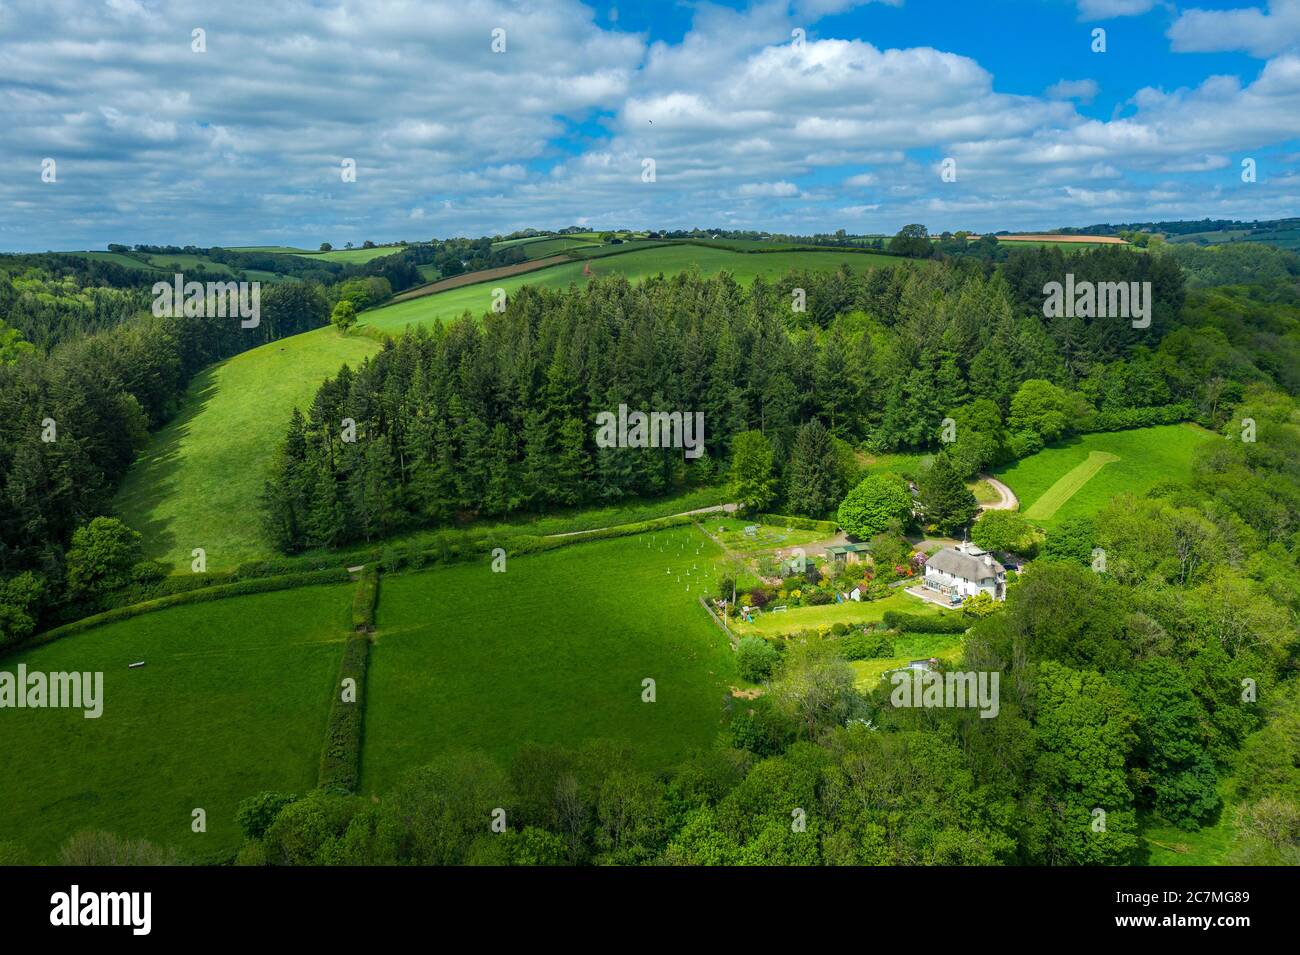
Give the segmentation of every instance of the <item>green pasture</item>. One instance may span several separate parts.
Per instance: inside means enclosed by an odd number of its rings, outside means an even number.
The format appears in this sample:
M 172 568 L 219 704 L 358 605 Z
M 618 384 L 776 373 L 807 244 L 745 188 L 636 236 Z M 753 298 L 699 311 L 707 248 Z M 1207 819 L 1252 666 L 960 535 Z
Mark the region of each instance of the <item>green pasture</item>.
M 587 739 L 611 739 L 627 744 L 638 762 L 648 768 L 667 767 L 691 751 L 709 747 L 721 726 L 723 700 L 737 680 L 727 638 L 697 603 L 701 588 L 716 578 L 717 547 L 692 526 L 667 531 L 576 545 L 541 554 L 508 559 L 505 573 L 494 573 L 487 561 L 383 578 L 369 671 L 362 787 L 367 794 L 386 791 L 404 771 L 453 749 L 478 749 L 503 759 L 525 743 L 576 745 Z M 642 680 L 655 680 L 656 702 L 642 702 Z
M 1191 423 L 1075 436 L 1001 469 L 995 476 L 1008 485 L 1020 499 L 1022 514 L 1047 527 L 1068 518 L 1095 514 L 1115 495 L 1125 492 L 1141 494 L 1162 481 L 1186 481 L 1191 475 L 1196 449 L 1216 439 L 1213 434 Z
M 771 608 L 782 605 L 781 597 L 773 597 L 767 608 L 750 623 L 732 618 L 732 628 L 740 635 L 776 636 L 828 627 L 836 623 L 859 624 L 881 621 L 887 611 L 903 612 L 920 616 L 937 616 L 941 611 L 937 606 L 905 593 L 902 587 L 893 590 L 890 595 L 879 600 L 828 604 L 820 606 L 793 607 L 785 611 L 775 611 Z M 799 589 L 796 580 L 787 583 L 787 590 Z
M 0 709 L 0 841 L 22 845 L 38 863 L 57 861 L 57 848 L 78 830 L 96 829 L 177 849 L 184 857 L 207 858 L 234 850 L 241 840 L 233 817 L 239 800 L 266 789 L 300 792 L 316 787 L 320 751 L 344 637 L 350 626 L 351 585 L 340 583 L 181 606 L 106 625 L 0 658 L 0 670 L 16 673 L 20 663 L 33 672 L 103 672 L 103 711 L 96 720 L 70 709 Z M 206 833 L 192 832 L 193 810 L 206 812 Z M 127 664 L 143 660 L 143 668 L 129 669 Z

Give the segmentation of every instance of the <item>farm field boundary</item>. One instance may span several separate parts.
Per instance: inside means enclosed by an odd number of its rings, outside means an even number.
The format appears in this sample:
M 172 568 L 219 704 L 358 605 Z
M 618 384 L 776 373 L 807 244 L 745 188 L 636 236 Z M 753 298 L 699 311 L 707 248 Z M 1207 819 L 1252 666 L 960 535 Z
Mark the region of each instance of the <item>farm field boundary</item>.
M 462 274 L 421 286 L 392 297 L 383 304 L 391 304 L 435 294 L 453 289 L 510 277 L 572 261 L 568 255 L 559 254 L 500 267 Z

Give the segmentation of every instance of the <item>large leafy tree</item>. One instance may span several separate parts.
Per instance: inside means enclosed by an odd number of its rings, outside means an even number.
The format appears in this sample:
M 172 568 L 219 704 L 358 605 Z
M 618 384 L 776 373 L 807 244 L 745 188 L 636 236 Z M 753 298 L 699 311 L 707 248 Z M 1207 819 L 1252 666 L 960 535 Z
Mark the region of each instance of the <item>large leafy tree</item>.
M 141 558 L 141 535 L 116 518 L 96 517 L 88 524 L 74 532 L 67 556 L 67 580 L 69 591 L 77 595 L 94 597 L 111 590 L 125 586 L 131 581 L 131 569 Z
M 845 532 L 862 540 L 888 530 L 897 530 L 909 521 L 912 513 L 913 501 L 910 490 L 903 478 L 890 474 L 870 475 L 854 487 L 840 505 L 837 514 L 838 523 Z
M 982 514 L 971 530 L 971 539 L 982 548 L 989 550 L 1022 553 L 1033 544 L 1034 530 L 1027 520 L 1014 511 L 1004 510 L 992 510 Z
M 773 472 L 773 449 L 766 437 L 760 431 L 745 431 L 733 438 L 731 450 L 730 481 L 731 492 L 737 502 L 749 509 L 762 510 L 776 497 L 777 481 Z

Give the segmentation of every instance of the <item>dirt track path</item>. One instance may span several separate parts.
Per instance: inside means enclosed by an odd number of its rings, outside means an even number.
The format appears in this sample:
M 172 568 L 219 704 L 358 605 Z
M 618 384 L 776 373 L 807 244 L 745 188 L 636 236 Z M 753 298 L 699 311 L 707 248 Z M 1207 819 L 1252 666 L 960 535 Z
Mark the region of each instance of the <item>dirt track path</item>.
M 1007 485 L 987 474 L 980 474 L 979 479 L 986 482 L 1000 494 L 1000 501 L 982 505 L 983 510 L 1018 510 L 1020 505 L 1019 499 Z

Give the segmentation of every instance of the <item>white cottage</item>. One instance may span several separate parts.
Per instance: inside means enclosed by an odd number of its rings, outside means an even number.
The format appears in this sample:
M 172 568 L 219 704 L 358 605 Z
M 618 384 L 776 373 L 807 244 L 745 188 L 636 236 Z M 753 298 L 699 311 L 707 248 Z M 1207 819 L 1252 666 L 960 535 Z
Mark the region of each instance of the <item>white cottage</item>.
M 980 592 L 988 593 L 995 600 L 1005 600 L 1006 569 L 989 554 L 965 544 L 965 548 L 943 548 L 927 560 L 923 585 L 925 589 L 935 591 L 953 599 L 954 603 Z

